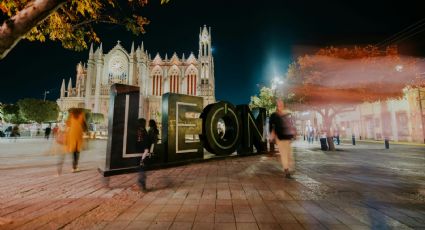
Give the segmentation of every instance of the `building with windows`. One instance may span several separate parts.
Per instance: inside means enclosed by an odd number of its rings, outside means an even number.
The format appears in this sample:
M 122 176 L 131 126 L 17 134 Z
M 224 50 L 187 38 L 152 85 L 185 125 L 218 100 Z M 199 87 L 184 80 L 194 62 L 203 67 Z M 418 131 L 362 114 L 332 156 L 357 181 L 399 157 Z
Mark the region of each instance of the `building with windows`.
M 162 94 L 169 92 L 204 97 L 204 106 L 215 102 L 214 59 L 212 55 L 211 36 L 211 29 L 204 26 L 200 28 L 199 41 L 199 50 L 197 56 L 191 52 L 186 58 L 184 54 L 180 57 L 175 53 L 169 58 L 166 53 L 165 58 L 156 53 L 153 59 L 145 48 L 143 42 L 139 46 L 135 47 L 133 42 L 129 53 L 118 41 L 114 48 L 105 53 L 102 48 L 102 44 L 94 51 L 91 45 L 87 62 L 78 64 L 76 78 L 74 82 L 70 78 L 66 86 L 64 78 L 61 86 L 60 97 L 57 101 L 61 111 L 66 111 L 70 108 L 76 107 L 88 109 L 95 113 L 103 113 L 107 121 L 109 106 L 109 96 L 111 84 L 118 83 L 140 87 L 140 94 L 139 117 L 160 121 Z
M 403 97 L 399 99 L 394 99 L 383 101 L 378 101 L 370 103 L 364 103 L 354 106 L 351 111 L 335 115 L 331 129 L 333 136 L 338 132 L 341 138 L 350 139 L 354 135 L 357 139 L 372 140 L 383 140 L 387 138 L 392 141 L 425 143 L 425 88 L 405 88 Z M 325 131 L 323 124 L 323 120 L 320 114 L 314 111 L 305 111 L 296 113 L 296 121 L 297 129 L 300 134 L 305 135 L 305 126 L 310 122 L 317 131 L 319 135 Z
M 425 142 L 425 132 L 424 128 L 425 120 L 425 91 L 423 88 L 405 89 L 403 98 L 384 101 L 379 101 L 371 103 L 364 103 L 355 107 L 355 110 L 337 115 L 335 119 L 336 127 L 342 136 L 348 138 L 354 135 L 358 138 L 373 140 L 382 140 L 386 138 L 393 141 L 401 141 L 423 143 Z

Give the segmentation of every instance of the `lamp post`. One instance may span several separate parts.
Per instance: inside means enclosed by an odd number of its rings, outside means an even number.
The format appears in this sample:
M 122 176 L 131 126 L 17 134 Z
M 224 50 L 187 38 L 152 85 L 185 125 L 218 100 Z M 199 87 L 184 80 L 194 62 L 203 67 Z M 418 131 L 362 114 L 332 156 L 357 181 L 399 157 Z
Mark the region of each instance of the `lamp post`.
M 46 95 L 50 93 L 48 90 L 45 90 L 44 93 L 44 97 L 43 101 L 46 101 Z
M 271 82 L 271 88 L 273 91 L 274 96 L 278 95 L 277 94 L 277 90 L 278 86 L 283 84 L 284 82 L 280 79 L 278 77 L 274 77 Z

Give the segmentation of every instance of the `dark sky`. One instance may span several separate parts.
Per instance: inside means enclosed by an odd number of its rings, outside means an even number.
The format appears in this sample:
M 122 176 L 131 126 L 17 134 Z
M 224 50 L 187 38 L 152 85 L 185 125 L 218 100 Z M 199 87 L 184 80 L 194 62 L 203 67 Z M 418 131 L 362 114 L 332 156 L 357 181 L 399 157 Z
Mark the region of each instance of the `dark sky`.
M 152 56 L 159 52 L 163 58 L 165 53 L 170 57 L 175 50 L 181 58 L 183 51 L 187 57 L 191 50 L 197 54 L 199 27 L 205 24 L 212 27 L 212 34 L 215 62 L 216 94 L 217 100 L 227 100 L 237 104 L 249 102 L 250 96 L 258 92 L 258 86 L 268 84 L 275 75 L 283 75 L 288 64 L 297 53 L 323 46 L 332 45 L 375 44 L 383 40 L 425 17 L 422 1 L 397 1 L 359 0 L 355 1 L 279 0 L 247 1 L 237 0 L 173 0 L 165 6 L 159 6 L 159 0 L 150 0 L 151 4 L 144 9 L 151 22 L 146 28 L 147 34 L 137 37 L 117 26 L 102 26 L 99 30 L 105 52 L 109 51 L 119 39 L 122 45 L 129 50 L 133 40 L 137 46 L 143 41 Z M 57 100 L 62 79 L 75 78 L 75 65 L 80 61 L 87 61 L 88 51 L 78 52 L 70 51 L 61 47 L 60 43 L 48 42 L 44 43 L 23 41 L 12 50 L 6 58 L 0 61 L 0 102 L 14 103 L 21 98 L 29 97 L 42 98 L 44 90 L 50 90 L 51 94 L 46 97 L 51 100 Z M 425 56 L 425 31 L 399 44 L 401 52 L 408 55 Z

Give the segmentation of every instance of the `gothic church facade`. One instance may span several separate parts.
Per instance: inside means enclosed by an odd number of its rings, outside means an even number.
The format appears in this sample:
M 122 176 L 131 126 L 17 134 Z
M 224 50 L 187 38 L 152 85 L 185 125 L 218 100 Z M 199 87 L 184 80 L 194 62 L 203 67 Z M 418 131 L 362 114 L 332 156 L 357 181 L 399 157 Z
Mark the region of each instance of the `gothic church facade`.
M 88 61 L 84 64 L 80 62 L 77 66 L 77 73 L 75 83 L 70 78 L 67 87 L 64 79 L 61 86 L 60 97 L 57 102 L 62 112 L 75 107 L 88 109 L 95 113 L 102 113 L 107 120 L 109 108 L 109 96 L 111 84 L 118 83 L 140 87 L 140 94 L 139 117 L 160 121 L 162 94 L 169 92 L 203 97 L 205 106 L 215 102 L 214 60 L 212 55 L 211 38 L 211 29 L 205 26 L 200 28 L 199 41 L 199 50 L 197 58 L 192 52 L 186 59 L 184 53 L 180 59 L 175 52 L 169 59 L 167 55 L 163 58 L 158 54 L 152 59 L 150 54 L 145 49 L 143 43 L 135 49 L 133 42 L 129 54 L 119 42 L 108 53 L 104 53 L 101 45 L 93 53 L 93 45 L 90 48 Z

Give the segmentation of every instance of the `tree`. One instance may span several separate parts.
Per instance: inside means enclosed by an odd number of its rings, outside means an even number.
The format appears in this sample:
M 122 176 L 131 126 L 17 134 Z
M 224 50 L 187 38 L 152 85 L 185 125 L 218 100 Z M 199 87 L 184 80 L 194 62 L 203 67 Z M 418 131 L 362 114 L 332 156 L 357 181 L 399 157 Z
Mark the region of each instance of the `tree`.
M 18 105 L 14 104 L 3 104 L 0 109 L 2 114 L 2 120 L 3 120 L 8 123 L 17 124 L 25 123 L 27 121 L 21 116 L 20 111 Z
M 58 118 L 59 112 L 59 108 L 56 102 L 50 101 L 45 101 L 37 99 L 22 99 L 17 102 L 20 113 L 26 120 L 36 122 L 38 123 L 56 121 Z
M 101 113 L 90 113 L 89 116 L 88 123 L 90 123 L 99 124 L 104 122 L 104 115 Z
M 3 122 L 4 120 L 4 113 L 3 109 L 4 105 L 0 102 L 0 122 Z
M 253 108 L 260 107 L 265 108 L 268 113 L 270 114 L 275 111 L 276 107 L 276 97 L 272 89 L 267 87 L 262 87 L 258 96 L 257 95 L 251 96 L 251 100 L 249 105 L 251 109 Z
M 301 56 L 289 66 L 287 74 L 287 81 L 282 89 L 292 108 L 298 110 L 313 110 L 317 112 L 322 116 L 324 123 L 324 127 L 331 150 L 335 150 L 331 135 L 331 128 L 332 122 L 337 114 L 353 110 L 355 105 L 365 102 L 370 102 L 390 99 L 403 96 L 403 88 L 410 85 L 414 87 L 422 85 L 425 81 L 418 73 L 416 68 L 418 60 L 412 58 L 402 57 L 399 55 L 396 47 L 389 47 L 385 50 L 380 50 L 374 46 L 367 46 L 363 47 L 343 48 L 328 47 L 320 50 L 314 54 Z
M 65 48 L 79 51 L 88 48 L 88 42 L 99 42 L 100 40 L 93 26 L 99 23 L 104 23 L 124 26 L 128 30 L 137 35 L 145 32 L 144 26 L 150 22 L 147 18 L 140 15 L 141 8 L 147 4 L 149 0 L 129 0 L 125 1 L 117 0 L 2 0 L 0 3 L 0 10 L 6 19 L 0 27 L 0 59 L 3 59 L 12 48 L 23 38 L 33 41 L 38 41 L 43 42 L 47 39 L 54 41 L 60 41 Z M 161 4 L 168 2 L 170 0 L 161 0 Z

